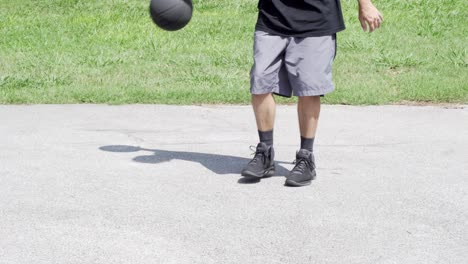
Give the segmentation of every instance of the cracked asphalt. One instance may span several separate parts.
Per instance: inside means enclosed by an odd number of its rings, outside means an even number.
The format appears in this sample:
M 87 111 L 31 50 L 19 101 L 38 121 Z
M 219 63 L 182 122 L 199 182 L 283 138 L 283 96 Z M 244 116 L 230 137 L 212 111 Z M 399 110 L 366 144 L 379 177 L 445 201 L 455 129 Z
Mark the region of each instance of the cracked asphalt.
M 258 143 L 252 109 L 248 106 L 82 105 L 0 105 L 0 264 L 33 263 L 152 263 L 294 263 L 386 264 L 391 263 L 466 263 L 468 256 L 468 106 L 323 106 L 315 148 L 318 178 L 309 186 L 301 188 L 284 187 L 284 177 L 290 168 L 300 141 L 295 106 L 278 106 L 275 130 L 275 146 L 278 170 L 276 176 L 258 181 L 247 181 L 239 175 L 241 168 L 252 158 L 249 146 Z

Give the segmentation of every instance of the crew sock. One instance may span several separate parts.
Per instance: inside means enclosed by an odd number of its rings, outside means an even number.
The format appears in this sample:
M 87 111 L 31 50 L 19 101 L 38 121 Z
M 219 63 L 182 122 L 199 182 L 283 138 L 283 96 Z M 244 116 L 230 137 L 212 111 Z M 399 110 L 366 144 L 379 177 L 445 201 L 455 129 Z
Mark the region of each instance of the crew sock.
M 267 131 L 261 131 L 259 130 L 258 132 L 260 140 L 260 142 L 264 143 L 269 146 L 272 146 L 273 144 L 273 130 Z
M 305 149 L 310 151 L 313 152 L 313 150 L 314 138 L 306 138 L 301 136 L 301 149 Z

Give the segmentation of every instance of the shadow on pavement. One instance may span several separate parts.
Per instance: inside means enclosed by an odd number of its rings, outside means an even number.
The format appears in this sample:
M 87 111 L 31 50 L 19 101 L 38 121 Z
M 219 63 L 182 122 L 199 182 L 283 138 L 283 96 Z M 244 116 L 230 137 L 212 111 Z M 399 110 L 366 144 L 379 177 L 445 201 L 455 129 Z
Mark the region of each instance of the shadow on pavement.
M 98 149 L 110 152 L 130 152 L 147 151 L 152 152 L 152 155 L 146 155 L 136 156 L 132 161 L 143 163 L 157 164 L 170 161 L 175 159 L 195 162 L 199 163 L 216 174 L 239 174 L 239 177 L 242 169 L 250 160 L 250 159 L 233 156 L 214 154 L 193 152 L 173 151 L 154 149 L 149 149 L 136 146 L 120 145 L 110 145 L 106 146 L 103 146 Z M 288 170 L 282 166 L 278 165 L 277 161 L 276 172 L 275 176 L 287 176 Z M 246 184 L 258 183 L 260 179 L 240 178 L 237 183 Z

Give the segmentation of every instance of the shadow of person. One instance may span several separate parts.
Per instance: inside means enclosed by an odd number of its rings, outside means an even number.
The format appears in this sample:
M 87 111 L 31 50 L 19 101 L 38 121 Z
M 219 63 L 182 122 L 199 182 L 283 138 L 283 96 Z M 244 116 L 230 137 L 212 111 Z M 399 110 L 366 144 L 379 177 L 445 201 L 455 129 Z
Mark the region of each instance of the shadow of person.
M 103 151 L 114 152 L 130 152 L 147 151 L 153 153 L 150 155 L 146 155 L 136 156 L 132 161 L 143 163 L 157 164 L 174 160 L 182 160 L 196 162 L 202 165 L 216 174 L 240 174 L 242 169 L 251 159 L 225 155 L 204 153 L 179 151 L 173 151 L 154 149 L 149 149 L 135 146 L 119 145 L 109 145 L 98 148 Z M 288 170 L 282 166 L 279 166 L 277 161 L 276 168 L 276 176 L 287 176 Z M 242 178 L 237 182 L 246 184 L 259 182 L 259 179 Z

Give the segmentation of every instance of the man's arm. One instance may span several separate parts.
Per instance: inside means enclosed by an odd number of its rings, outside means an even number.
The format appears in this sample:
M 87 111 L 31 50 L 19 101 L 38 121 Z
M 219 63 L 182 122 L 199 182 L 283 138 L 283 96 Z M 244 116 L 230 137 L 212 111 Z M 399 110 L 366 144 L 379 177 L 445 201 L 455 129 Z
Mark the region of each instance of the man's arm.
M 379 28 L 381 24 L 383 21 L 383 17 L 382 15 L 373 4 L 370 0 L 358 0 L 359 4 L 359 19 L 362 27 L 364 31 L 368 31 L 367 30 L 369 26 L 369 32 L 373 32 L 375 29 Z

